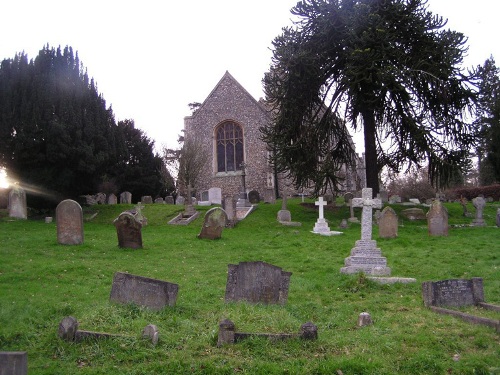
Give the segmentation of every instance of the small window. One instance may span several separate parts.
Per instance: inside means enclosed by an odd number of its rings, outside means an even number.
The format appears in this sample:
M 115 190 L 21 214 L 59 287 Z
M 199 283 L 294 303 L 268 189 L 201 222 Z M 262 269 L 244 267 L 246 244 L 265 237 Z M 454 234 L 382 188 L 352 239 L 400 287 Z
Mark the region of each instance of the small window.
M 217 172 L 229 172 L 242 170 L 241 165 L 244 161 L 243 156 L 243 135 L 242 128 L 234 122 L 228 121 L 220 125 L 216 130 Z

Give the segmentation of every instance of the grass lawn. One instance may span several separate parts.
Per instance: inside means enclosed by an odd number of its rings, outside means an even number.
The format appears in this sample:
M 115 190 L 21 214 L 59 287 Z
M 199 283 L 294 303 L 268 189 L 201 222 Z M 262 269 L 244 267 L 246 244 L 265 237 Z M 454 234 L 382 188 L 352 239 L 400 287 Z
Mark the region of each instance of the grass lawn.
M 342 275 L 339 271 L 360 233 L 360 224 L 350 224 L 342 236 L 326 237 L 310 233 L 317 218 L 317 211 L 301 204 L 301 199 L 290 199 L 288 204 L 293 220 L 303 222 L 301 227 L 283 227 L 275 220 L 282 203 L 260 204 L 258 209 L 233 229 L 226 229 L 219 241 L 197 239 L 206 207 L 197 207 L 203 214 L 189 226 L 171 226 L 166 223 L 180 211 L 179 206 L 148 204 L 143 212 L 149 223 L 143 229 L 143 250 L 119 249 L 113 219 L 133 205 L 97 206 L 83 210 L 88 219 L 95 209 L 97 216 L 84 224 L 85 243 L 77 246 L 62 246 L 57 243 L 55 223 L 46 224 L 42 219 L 16 220 L 8 218 L 5 210 L 0 212 L 0 351 L 28 351 L 29 374 L 323 374 L 500 374 L 500 334 L 492 328 L 470 324 L 450 316 L 437 315 L 423 306 L 420 282 L 457 278 L 482 277 L 486 302 L 500 305 L 500 229 L 494 226 L 498 202 L 487 204 L 484 214 L 488 227 L 468 227 L 473 218 L 464 218 L 459 203 L 447 204 L 451 226 L 448 237 L 428 237 L 425 221 L 413 222 L 402 220 L 397 239 L 379 239 L 376 226 L 373 232 L 394 276 L 417 278 L 417 284 L 378 285 L 359 275 Z M 287 304 L 283 306 L 252 305 L 245 303 L 224 303 L 227 265 L 256 260 L 268 262 L 292 273 Z M 180 284 L 176 306 L 155 312 L 132 305 L 117 305 L 109 302 L 112 279 L 117 270 Z M 273 342 L 257 337 L 232 345 L 216 347 L 218 323 L 225 318 L 232 320 L 238 331 L 297 333 L 302 323 L 310 321 L 318 326 L 318 340 Z M 81 329 L 121 334 L 119 338 L 70 344 L 57 337 L 58 323 L 67 315 L 77 317 Z M 324 212 L 332 230 L 350 213 L 347 207 L 330 207 Z M 141 330 L 149 323 L 159 326 L 160 338 L 157 347 L 140 337 Z M 375 324 L 362 328 L 356 326 L 358 315 L 365 311 L 371 314 Z M 499 314 L 470 307 L 466 311 L 499 320 Z M 393 205 L 397 213 L 408 207 Z

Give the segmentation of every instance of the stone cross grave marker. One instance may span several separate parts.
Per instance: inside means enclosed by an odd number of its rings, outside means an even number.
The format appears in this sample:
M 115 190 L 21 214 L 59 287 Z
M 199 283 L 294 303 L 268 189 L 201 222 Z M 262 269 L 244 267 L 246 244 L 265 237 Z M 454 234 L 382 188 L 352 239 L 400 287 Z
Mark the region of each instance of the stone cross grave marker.
M 123 212 L 113 222 L 116 228 L 118 239 L 118 244 L 120 248 L 126 248 L 137 249 L 142 248 L 142 224 L 132 213 L 128 212 Z
M 446 209 L 442 204 L 440 200 L 433 200 L 430 208 L 427 214 L 428 228 L 428 232 L 430 236 L 448 236 L 448 213 Z
M 398 237 L 398 217 L 395 211 L 391 207 L 387 206 L 382 211 L 379 220 L 379 237 L 384 238 L 394 238 Z
M 284 271 L 279 267 L 260 261 L 253 262 L 240 262 L 238 265 L 228 264 L 228 273 L 225 296 L 225 302 L 246 301 L 250 303 L 279 304 L 285 305 L 287 301 L 290 278 L 292 273 Z
M 226 225 L 228 220 L 226 212 L 222 208 L 218 207 L 214 207 L 207 211 L 205 215 L 204 222 L 200 233 L 197 238 L 204 239 L 212 239 L 212 240 L 221 238 L 222 232 Z
M 381 208 L 382 204 L 380 199 L 372 199 L 372 188 L 364 188 L 362 191 L 362 198 L 355 198 L 351 201 L 353 206 L 363 208 L 361 226 L 361 240 L 356 241 L 355 247 L 351 251 L 350 256 L 345 259 L 345 266 L 341 268 L 340 272 L 348 274 L 363 272 L 368 275 L 375 276 L 381 276 L 390 275 L 391 270 L 387 266 L 387 262 L 386 258 L 381 256 L 381 251 L 377 246 L 376 241 L 372 239 L 372 212 L 374 208 Z
M 175 306 L 179 286 L 176 284 L 160 280 L 120 272 L 116 272 L 114 276 L 110 296 L 110 301 L 125 304 L 132 303 L 155 310 L 160 310 L 167 306 Z
M 8 205 L 9 209 L 9 217 L 17 218 L 22 219 L 27 219 L 27 210 L 26 195 L 25 190 L 16 185 L 9 193 L 9 201 Z
M 84 243 L 83 215 L 82 208 L 76 201 L 69 199 L 61 201 L 56 208 L 57 235 L 58 243 L 64 245 L 78 245 Z
M 324 217 L 324 208 L 327 204 L 327 202 L 322 198 L 324 197 L 319 197 L 317 202 L 316 200 L 315 205 L 319 207 L 319 216 L 317 221 L 314 226 L 313 231 L 315 233 L 329 233 L 330 229 Z
M 476 210 L 476 216 L 472 223 L 473 226 L 485 226 L 486 224 L 483 218 L 483 211 L 486 204 L 486 200 L 482 197 L 480 196 L 473 199 L 472 202 Z

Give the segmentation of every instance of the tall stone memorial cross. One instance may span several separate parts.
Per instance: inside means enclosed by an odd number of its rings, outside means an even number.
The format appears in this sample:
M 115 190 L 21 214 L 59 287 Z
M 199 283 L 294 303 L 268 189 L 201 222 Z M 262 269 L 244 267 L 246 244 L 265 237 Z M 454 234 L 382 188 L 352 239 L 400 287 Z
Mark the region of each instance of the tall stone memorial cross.
M 313 229 L 313 233 L 318 233 L 323 235 L 326 234 L 330 235 L 331 233 L 329 226 L 324 217 L 324 208 L 327 204 L 327 202 L 322 198 L 324 197 L 319 197 L 317 202 L 316 200 L 315 205 L 319 207 L 319 217 Z
M 323 197 L 319 197 L 318 199 L 319 200 L 315 202 L 315 205 L 319 207 L 319 217 L 320 221 L 322 218 L 324 221 L 324 206 L 328 205 L 327 204 L 327 202 L 323 200 Z
M 372 196 L 372 188 L 363 188 L 362 191 L 362 198 L 353 198 L 351 201 L 351 207 L 362 207 L 361 232 L 361 240 L 372 240 L 372 222 L 373 212 L 372 214 L 374 208 L 378 209 L 382 208 L 382 200 L 377 198 L 373 199 Z

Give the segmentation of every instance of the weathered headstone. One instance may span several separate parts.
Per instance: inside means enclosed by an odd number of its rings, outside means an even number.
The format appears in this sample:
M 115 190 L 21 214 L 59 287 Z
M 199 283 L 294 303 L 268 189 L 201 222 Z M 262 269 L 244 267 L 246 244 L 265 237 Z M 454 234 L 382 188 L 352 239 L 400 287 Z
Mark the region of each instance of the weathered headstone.
M 157 198 L 156 198 L 154 202 L 156 204 L 163 204 L 165 203 L 163 198 L 161 197 Z
M 389 197 L 389 203 L 392 204 L 401 203 L 401 197 L 398 195 L 393 195 Z
M 440 200 L 433 200 L 430 208 L 427 214 L 428 232 L 430 236 L 448 236 L 448 213 L 446 209 L 442 204 Z
M 120 194 L 120 204 L 131 204 L 132 202 L 132 195 L 130 192 L 126 191 Z
M 378 195 L 378 197 L 382 202 L 383 204 L 388 202 L 388 192 L 385 190 L 381 190 Z
M 368 312 L 363 312 L 359 314 L 358 319 L 358 324 L 357 322 L 358 327 L 362 327 L 372 325 L 373 323 L 371 316 Z
M 225 296 L 225 302 L 246 301 L 250 303 L 279 304 L 286 304 L 288 296 L 288 292 L 290 279 L 292 273 L 283 271 L 282 268 L 260 261 L 254 262 L 240 262 L 238 265 L 228 264 L 228 273 Z
M 208 189 L 208 199 L 211 203 L 212 204 L 221 204 L 222 198 L 222 192 L 220 187 L 213 187 Z
M 200 233 L 197 238 L 204 239 L 217 239 L 221 238 L 222 232 L 226 225 L 228 220 L 226 212 L 222 208 L 218 207 L 214 207 L 207 211 L 205 215 L 204 222 Z
M 226 225 L 228 227 L 234 227 L 235 224 L 237 220 L 236 215 L 236 200 L 233 196 L 229 195 L 223 198 L 222 203 L 222 207 L 226 213 L 227 215 L 227 219 L 228 221 Z
M 469 280 L 465 279 L 453 279 L 434 282 L 428 281 L 422 283 L 422 294 L 425 307 L 426 306 L 436 306 L 459 307 L 474 305 L 484 301 L 483 281 L 482 278 L 473 278 Z
M 258 204 L 260 201 L 260 196 L 259 192 L 255 190 L 251 190 L 248 194 L 248 200 L 253 204 Z
M 287 196 L 284 192 L 282 195 L 282 205 L 281 210 L 278 211 L 277 215 L 277 219 L 280 223 L 284 223 L 291 222 L 291 213 L 287 208 Z
M 486 200 L 481 196 L 480 196 L 473 199 L 472 202 L 476 210 L 476 214 L 475 218 L 472 223 L 473 226 L 485 226 L 486 224 L 483 218 L 483 211 L 486 204 Z
M 144 204 L 152 204 L 153 202 L 153 200 L 151 196 L 142 196 L 141 199 L 141 203 Z
M 108 197 L 107 202 L 109 205 L 113 205 L 117 204 L 117 198 L 115 194 L 111 193 Z
M 165 199 L 165 203 L 168 204 L 172 204 L 173 206 L 174 202 L 173 196 L 169 195 L 171 196 L 166 196 Z
M 391 207 L 387 206 L 382 210 L 378 225 L 379 225 L 379 237 L 384 238 L 394 238 L 398 237 L 398 217 L 395 211 Z
M 269 189 L 265 189 L 263 193 L 263 199 L 265 203 L 273 204 L 276 203 L 276 196 L 274 190 L 275 189 L 267 188 Z
M 65 245 L 78 245 L 83 243 L 84 241 L 83 214 L 81 206 L 74 200 L 67 199 L 59 203 L 56 209 L 57 235 L 58 243 Z
M 343 197 L 344 199 L 344 203 L 347 205 L 349 205 L 351 201 L 354 197 L 354 194 L 350 192 L 346 192 L 348 193 L 345 193 Z
M 176 205 L 184 205 L 185 203 L 185 197 L 180 195 L 179 194 L 176 198 L 176 202 L 175 200 Z
M 0 375 L 28 375 L 28 357 L 27 352 L 23 351 L 11 352 L 4 351 L 0 351 Z
M 420 208 L 410 208 L 401 211 L 401 215 L 412 221 L 417 220 L 424 220 L 426 219 L 426 215 L 422 209 Z
M 209 194 L 208 190 L 206 191 L 201 192 L 201 199 L 199 200 L 204 201 L 209 201 Z
M 95 195 L 95 200 L 97 204 L 106 204 L 106 194 L 102 192 L 100 192 Z
M 114 276 L 110 296 L 110 301 L 125 304 L 132 303 L 155 310 L 160 310 L 167 306 L 175 306 L 179 286 L 176 284 L 160 280 L 120 272 L 116 272 Z
M 132 213 L 128 212 L 123 212 L 113 222 L 116 228 L 118 239 L 118 244 L 120 248 L 128 248 L 137 249 L 142 248 L 142 224 Z
M 372 210 L 375 208 L 381 208 L 382 204 L 380 200 L 372 198 L 372 188 L 364 188 L 362 191 L 362 198 L 354 198 L 352 201 L 352 206 L 357 207 L 362 207 L 361 236 L 361 240 L 356 241 L 355 247 L 351 251 L 350 256 L 345 259 L 345 266 L 341 268 L 340 272 L 348 274 L 363 272 L 368 275 L 379 276 L 390 275 L 391 270 L 387 266 L 387 262 L 386 258 L 381 256 L 381 251 L 377 246 L 376 241 L 372 239 Z
M 26 194 L 24 190 L 18 186 L 14 186 L 11 190 L 9 194 L 9 201 L 8 205 L 9 209 L 9 217 L 17 218 L 22 219 L 27 219 L 27 211 Z
M 319 197 L 317 202 L 316 200 L 315 205 L 319 207 L 319 216 L 317 220 L 313 229 L 313 232 L 316 233 L 322 234 L 323 233 L 328 233 L 331 231 L 324 217 L 324 208 L 327 204 L 327 202 L 323 200 L 323 197 Z

